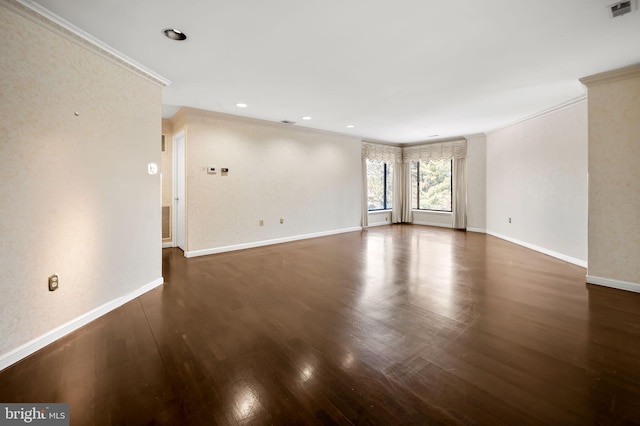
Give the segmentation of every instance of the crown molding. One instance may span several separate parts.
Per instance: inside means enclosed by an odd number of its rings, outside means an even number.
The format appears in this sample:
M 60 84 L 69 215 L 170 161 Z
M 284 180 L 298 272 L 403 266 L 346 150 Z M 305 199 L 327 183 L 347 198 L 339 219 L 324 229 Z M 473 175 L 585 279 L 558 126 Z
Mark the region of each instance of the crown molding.
M 163 87 L 170 84 L 170 80 L 163 77 L 147 68 L 67 21 L 45 8 L 31 0 L 0 0 L 0 5 L 12 11 L 38 25 L 61 36 L 67 40 L 86 49 L 98 54 L 104 58 L 133 72 Z
M 561 110 L 568 108 L 576 104 L 583 102 L 587 100 L 587 95 L 585 94 L 570 100 L 566 102 L 541 111 L 534 114 L 530 115 L 509 123 L 490 130 L 484 133 L 488 135 L 493 133 L 518 124 L 550 114 L 554 113 Z
M 404 143 L 401 144 L 402 147 L 409 147 L 429 145 L 451 142 L 463 142 L 467 140 L 465 136 L 456 136 L 454 137 L 442 138 L 438 139 L 419 141 Z
M 378 141 L 370 139 L 362 139 L 361 142 L 364 143 L 374 144 L 378 145 L 382 145 L 400 148 L 404 146 L 403 144 L 390 142 L 382 141 Z
M 585 77 L 579 79 L 579 81 L 588 87 L 624 80 L 637 77 L 640 77 L 640 64 L 633 65 L 613 70 Z
M 315 128 L 297 124 L 287 124 L 277 121 L 272 121 L 267 119 L 247 116 L 242 116 L 224 112 L 203 109 L 199 108 L 182 106 L 170 120 L 174 124 L 181 119 L 185 119 L 184 124 L 189 123 L 192 118 L 199 118 L 229 121 L 257 125 L 262 125 L 279 129 L 288 129 L 292 131 L 321 134 L 361 141 L 362 136 Z

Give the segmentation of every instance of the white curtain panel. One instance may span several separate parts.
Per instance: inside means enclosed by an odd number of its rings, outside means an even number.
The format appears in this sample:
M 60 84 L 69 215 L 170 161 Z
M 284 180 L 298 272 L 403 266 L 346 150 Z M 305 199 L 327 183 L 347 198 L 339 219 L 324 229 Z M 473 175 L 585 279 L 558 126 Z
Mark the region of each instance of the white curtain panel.
M 466 229 L 466 215 L 467 193 L 466 162 L 466 158 L 453 158 L 453 186 L 452 190 L 453 194 L 452 211 L 452 227 L 455 229 Z
M 393 175 L 393 195 L 392 218 L 392 223 L 400 223 L 402 214 L 402 198 L 401 196 L 403 188 L 402 174 L 403 172 L 403 162 L 398 162 L 394 164 Z
M 402 175 L 400 182 L 402 187 L 400 194 L 401 194 L 402 206 L 400 222 L 405 223 L 412 223 L 413 219 L 413 212 L 411 204 L 412 200 L 411 171 L 411 163 L 401 163 Z
M 362 188 L 361 211 L 361 216 L 362 228 L 366 228 L 368 225 L 368 194 L 367 171 L 367 159 L 363 154 L 362 159 L 362 167 L 361 165 L 362 173 Z

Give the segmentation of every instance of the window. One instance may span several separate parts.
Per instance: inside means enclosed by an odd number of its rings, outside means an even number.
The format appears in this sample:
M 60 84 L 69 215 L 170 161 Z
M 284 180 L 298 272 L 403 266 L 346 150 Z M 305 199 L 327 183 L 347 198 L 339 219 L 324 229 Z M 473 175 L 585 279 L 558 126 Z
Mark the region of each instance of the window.
M 367 178 L 368 198 L 367 202 L 369 211 L 382 210 L 391 209 L 393 197 L 392 192 L 392 186 L 393 164 L 380 161 L 371 160 L 367 159 L 366 164 Z
M 452 212 L 452 160 L 438 160 L 436 161 L 412 161 L 411 166 L 412 194 L 412 209 Z

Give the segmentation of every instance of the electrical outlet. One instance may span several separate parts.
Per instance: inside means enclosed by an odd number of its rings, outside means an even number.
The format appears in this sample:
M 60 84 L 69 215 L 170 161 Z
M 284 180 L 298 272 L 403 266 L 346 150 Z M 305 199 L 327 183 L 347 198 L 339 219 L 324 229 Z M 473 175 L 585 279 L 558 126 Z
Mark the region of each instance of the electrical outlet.
M 259 226 L 264 226 L 264 220 L 259 220 Z
M 59 281 L 57 274 L 54 274 L 48 278 L 48 283 L 49 291 L 54 291 L 58 289 Z
M 283 224 L 284 222 L 284 218 L 281 217 L 280 220 L 280 224 Z

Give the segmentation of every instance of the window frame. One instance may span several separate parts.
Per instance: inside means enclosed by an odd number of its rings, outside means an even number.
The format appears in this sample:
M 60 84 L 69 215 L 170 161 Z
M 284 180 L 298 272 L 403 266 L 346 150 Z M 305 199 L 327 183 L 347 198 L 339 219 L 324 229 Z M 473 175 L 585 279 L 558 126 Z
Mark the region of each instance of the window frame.
M 449 159 L 450 167 L 450 195 L 451 202 L 450 209 L 446 210 L 430 209 L 420 208 L 420 170 L 420 163 L 425 160 L 413 160 L 416 164 L 416 207 L 412 206 L 412 210 L 415 210 L 428 212 L 453 213 L 453 159 Z M 427 160 L 428 162 L 433 160 Z M 438 161 L 445 160 L 443 159 Z

